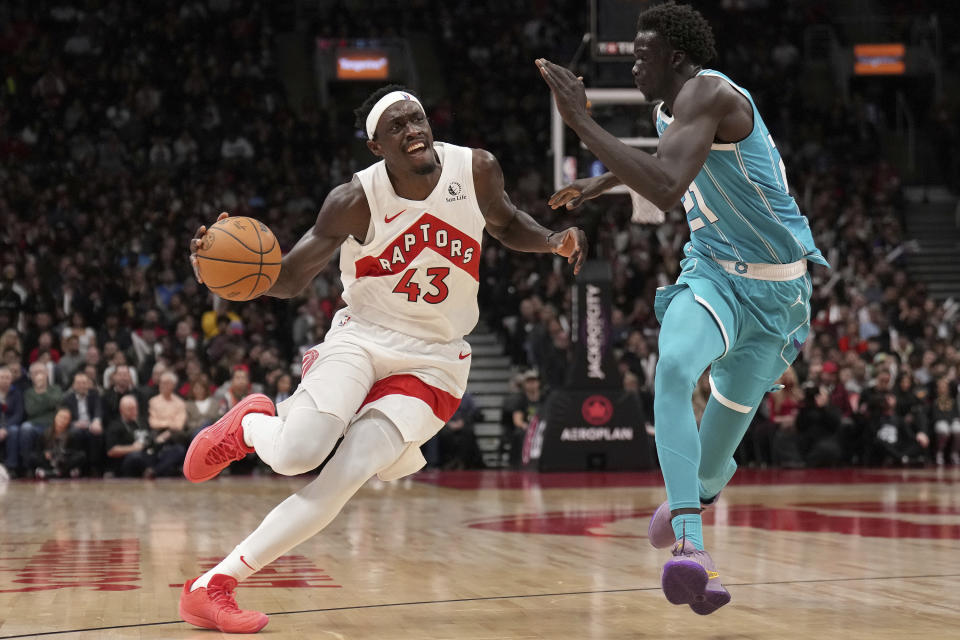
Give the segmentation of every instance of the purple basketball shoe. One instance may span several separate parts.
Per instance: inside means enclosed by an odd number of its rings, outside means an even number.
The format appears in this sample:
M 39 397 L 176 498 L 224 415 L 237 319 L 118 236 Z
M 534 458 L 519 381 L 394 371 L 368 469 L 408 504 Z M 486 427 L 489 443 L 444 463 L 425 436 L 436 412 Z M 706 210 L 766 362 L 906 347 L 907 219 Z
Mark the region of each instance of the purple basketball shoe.
M 685 544 L 685 538 L 675 542 L 672 552 L 673 557 L 664 565 L 661 580 L 662 589 L 667 599 L 674 605 L 688 604 L 695 613 L 702 615 L 708 615 L 729 602 L 731 597 L 720 581 L 718 572 L 710 556 L 706 551 L 698 550 L 692 545 Z

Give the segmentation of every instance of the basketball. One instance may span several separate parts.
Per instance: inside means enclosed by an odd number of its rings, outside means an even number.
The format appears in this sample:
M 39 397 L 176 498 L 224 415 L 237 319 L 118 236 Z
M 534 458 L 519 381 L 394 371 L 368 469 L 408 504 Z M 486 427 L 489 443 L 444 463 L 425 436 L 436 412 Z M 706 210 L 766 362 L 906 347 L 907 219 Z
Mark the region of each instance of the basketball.
M 198 271 L 204 283 L 211 291 L 228 300 L 244 301 L 256 298 L 272 287 L 281 269 L 281 251 L 275 236 L 264 223 L 250 217 L 229 217 L 212 225 L 203 237 L 197 256 Z

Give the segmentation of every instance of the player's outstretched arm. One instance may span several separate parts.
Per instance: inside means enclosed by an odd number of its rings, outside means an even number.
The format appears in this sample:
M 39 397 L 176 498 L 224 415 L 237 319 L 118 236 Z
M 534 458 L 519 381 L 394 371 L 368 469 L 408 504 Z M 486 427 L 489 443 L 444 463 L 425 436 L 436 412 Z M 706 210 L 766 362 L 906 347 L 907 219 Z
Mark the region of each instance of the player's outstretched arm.
M 552 91 L 563 119 L 605 166 L 627 186 L 664 211 L 676 205 L 700 170 L 709 153 L 721 119 L 736 107 L 735 96 L 724 90 L 719 80 L 707 77 L 694 77 L 685 83 L 673 105 L 674 120 L 660 140 L 656 157 L 624 144 L 597 124 L 587 112 L 585 90 L 581 81 L 569 70 L 540 58 L 536 64 Z
M 523 252 L 552 253 L 568 258 L 568 263 L 574 264 L 574 273 L 578 273 L 587 255 L 587 245 L 585 233 L 577 227 L 571 227 L 557 233 L 540 225 L 527 213 L 517 208 L 504 190 L 504 178 L 501 167 L 495 157 L 487 151 L 475 149 L 473 153 L 473 174 L 479 205 L 486 221 L 486 230 L 495 238 L 510 249 Z
M 329 193 L 322 206 L 315 223 L 283 258 L 280 274 L 276 282 L 264 295 L 280 298 L 291 298 L 299 295 L 324 267 L 350 234 L 362 241 L 367 231 L 370 215 L 368 203 L 358 180 L 354 178 L 352 182 L 338 186 Z

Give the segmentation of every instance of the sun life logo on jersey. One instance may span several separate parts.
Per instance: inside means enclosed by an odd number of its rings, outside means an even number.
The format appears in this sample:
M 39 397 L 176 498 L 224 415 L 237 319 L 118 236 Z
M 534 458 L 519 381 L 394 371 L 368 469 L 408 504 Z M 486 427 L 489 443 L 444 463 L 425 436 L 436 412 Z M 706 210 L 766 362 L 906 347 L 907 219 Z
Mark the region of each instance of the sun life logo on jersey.
M 463 192 L 463 187 L 458 181 L 453 181 L 448 184 L 447 189 L 448 197 L 446 197 L 446 202 L 452 202 L 466 199 L 468 197 Z

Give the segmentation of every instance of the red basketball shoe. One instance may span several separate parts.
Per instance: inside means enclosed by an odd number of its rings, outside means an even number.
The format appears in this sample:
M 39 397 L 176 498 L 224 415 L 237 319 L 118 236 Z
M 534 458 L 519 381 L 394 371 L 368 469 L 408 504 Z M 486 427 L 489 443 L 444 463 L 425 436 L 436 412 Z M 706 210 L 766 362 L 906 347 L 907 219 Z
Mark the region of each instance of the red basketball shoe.
M 254 449 L 246 445 L 243 438 L 242 418 L 249 413 L 263 413 L 272 416 L 276 415 L 274 404 L 265 394 L 251 394 L 241 400 L 214 424 L 198 433 L 187 451 L 183 466 L 183 475 L 192 482 L 197 483 L 206 481 L 214 477 L 233 461 L 242 459 L 247 453 L 254 453 Z
M 268 623 L 268 616 L 260 612 L 239 609 L 234 596 L 234 588 L 238 585 L 235 578 L 222 574 L 215 574 L 207 585 L 191 592 L 191 587 L 196 579 L 188 581 L 184 586 L 179 602 L 179 613 L 182 619 L 191 624 L 205 629 L 216 629 L 225 633 L 257 633 Z

